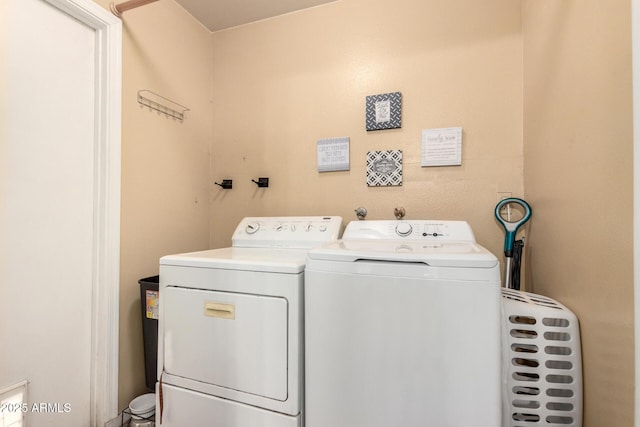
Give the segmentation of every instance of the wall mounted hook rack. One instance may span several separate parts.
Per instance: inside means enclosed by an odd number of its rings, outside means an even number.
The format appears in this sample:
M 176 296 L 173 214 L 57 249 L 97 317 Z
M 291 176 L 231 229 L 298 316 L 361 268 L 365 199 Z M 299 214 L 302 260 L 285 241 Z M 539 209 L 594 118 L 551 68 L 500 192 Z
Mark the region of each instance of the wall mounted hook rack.
M 171 117 L 182 122 L 184 119 L 184 113 L 190 109 L 188 108 L 168 99 L 149 90 L 139 90 L 137 96 L 139 104 L 157 112 L 163 114 L 167 117 Z
M 224 189 L 232 189 L 232 180 L 230 179 L 223 179 L 221 183 L 215 182 L 213 183 L 223 188 Z
M 253 182 L 260 188 L 265 188 L 269 187 L 269 178 L 267 177 L 262 177 L 257 179 L 259 180 L 257 181 L 252 179 L 252 183 Z

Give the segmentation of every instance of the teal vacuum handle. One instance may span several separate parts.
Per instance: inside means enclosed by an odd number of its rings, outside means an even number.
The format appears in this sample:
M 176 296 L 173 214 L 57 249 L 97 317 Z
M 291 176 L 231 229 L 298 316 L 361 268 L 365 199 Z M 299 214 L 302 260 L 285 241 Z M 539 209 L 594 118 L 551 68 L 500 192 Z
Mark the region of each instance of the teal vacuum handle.
M 504 244 L 504 253 L 507 258 L 511 258 L 513 255 L 513 249 L 515 241 L 516 233 L 520 227 L 530 219 L 531 215 L 531 208 L 527 202 L 518 198 L 507 198 L 502 200 L 496 205 L 495 212 L 495 216 L 498 221 L 503 227 L 506 234 Z M 523 217 L 516 221 L 510 221 L 503 218 L 500 214 L 500 210 L 508 204 L 516 204 L 522 207 L 524 211 Z

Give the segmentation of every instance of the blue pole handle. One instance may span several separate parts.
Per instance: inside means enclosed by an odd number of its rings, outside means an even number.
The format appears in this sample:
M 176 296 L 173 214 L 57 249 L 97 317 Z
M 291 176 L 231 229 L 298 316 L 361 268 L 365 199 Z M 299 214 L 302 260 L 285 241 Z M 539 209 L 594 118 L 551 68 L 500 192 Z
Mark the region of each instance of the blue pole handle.
M 505 256 L 511 258 L 513 254 L 513 248 L 517 230 L 531 218 L 531 208 L 527 202 L 518 198 L 507 198 L 502 200 L 496 205 L 495 212 L 495 216 L 498 221 L 503 227 L 506 233 L 505 237 L 504 248 Z M 523 217 L 515 221 L 509 221 L 503 218 L 500 214 L 500 210 L 508 204 L 516 204 L 521 206 L 524 211 Z

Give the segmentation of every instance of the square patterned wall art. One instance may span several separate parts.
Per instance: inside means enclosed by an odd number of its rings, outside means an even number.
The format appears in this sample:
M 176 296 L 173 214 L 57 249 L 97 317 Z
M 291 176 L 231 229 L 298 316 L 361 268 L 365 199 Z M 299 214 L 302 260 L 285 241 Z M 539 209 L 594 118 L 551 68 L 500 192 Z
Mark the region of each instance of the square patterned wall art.
M 402 96 L 400 92 L 366 96 L 366 131 L 401 128 L 401 112 Z
M 372 151 L 367 153 L 367 167 L 366 171 L 367 177 L 367 186 L 401 186 L 403 181 L 402 176 L 402 150 L 388 150 L 386 151 Z

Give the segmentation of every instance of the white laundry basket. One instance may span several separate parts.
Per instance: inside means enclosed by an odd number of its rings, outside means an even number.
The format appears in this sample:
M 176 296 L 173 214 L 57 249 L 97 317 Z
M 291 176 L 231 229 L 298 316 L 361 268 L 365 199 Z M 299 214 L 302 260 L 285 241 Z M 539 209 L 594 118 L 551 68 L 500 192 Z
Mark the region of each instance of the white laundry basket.
M 582 427 L 583 396 L 582 387 L 582 365 L 579 326 L 577 317 L 563 305 L 550 298 L 534 294 L 510 289 L 502 289 L 503 300 L 504 338 L 503 354 L 504 408 L 503 427 L 535 427 L 539 426 Z

